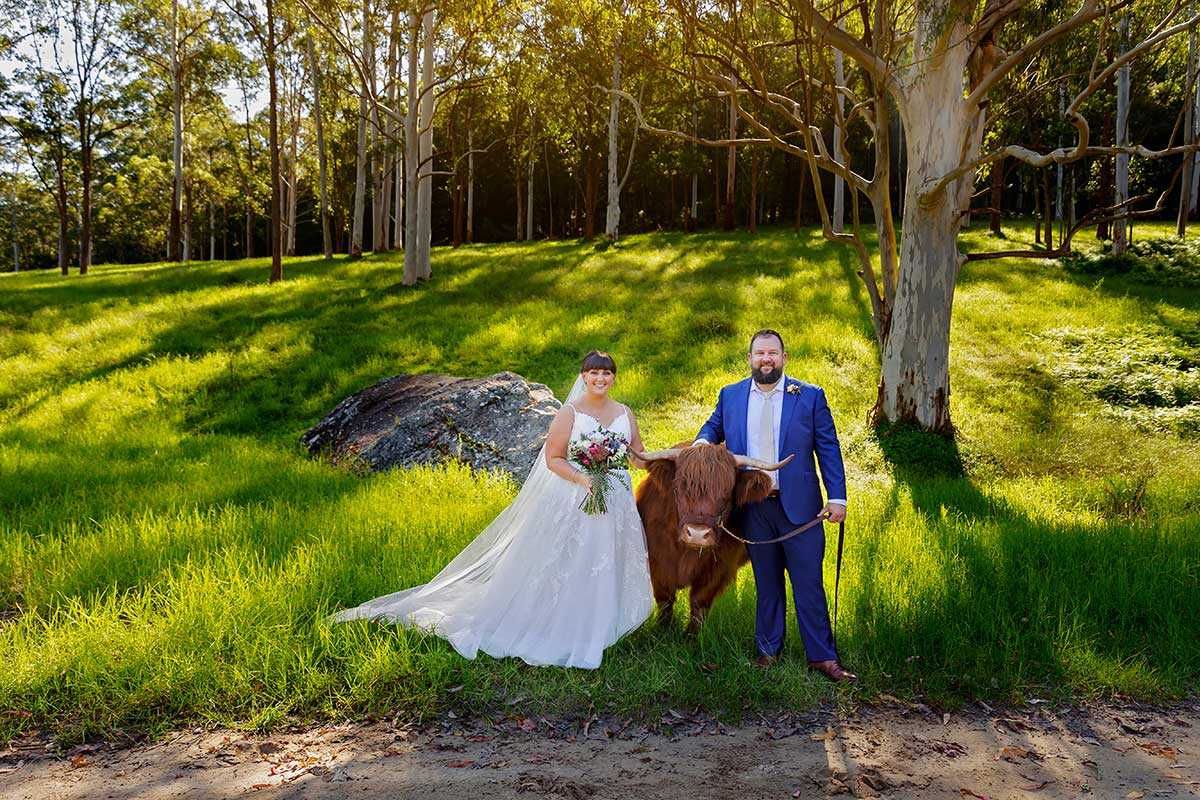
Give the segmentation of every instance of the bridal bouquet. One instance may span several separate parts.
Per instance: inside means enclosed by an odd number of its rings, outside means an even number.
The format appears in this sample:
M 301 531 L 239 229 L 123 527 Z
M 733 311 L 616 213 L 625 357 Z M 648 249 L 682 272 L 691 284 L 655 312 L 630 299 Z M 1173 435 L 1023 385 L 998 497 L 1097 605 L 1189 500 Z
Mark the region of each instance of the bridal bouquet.
M 607 512 L 608 477 L 613 471 L 629 469 L 628 449 L 630 444 L 618 434 L 600 429 L 595 432 L 581 435 L 571 442 L 568 448 L 568 454 L 592 480 L 591 490 L 579 508 L 588 514 L 603 514 Z M 629 489 L 628 479 L 622 474 L 617 477 Z

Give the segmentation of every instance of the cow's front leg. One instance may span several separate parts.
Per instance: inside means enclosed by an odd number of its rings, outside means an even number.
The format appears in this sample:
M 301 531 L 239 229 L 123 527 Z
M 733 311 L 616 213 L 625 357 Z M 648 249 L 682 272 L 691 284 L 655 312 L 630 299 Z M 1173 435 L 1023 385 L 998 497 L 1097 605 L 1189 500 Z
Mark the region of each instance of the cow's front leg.
M 736 574 L 737 562 L 717 561 L 709 570 L 698 576 L 692 585 L 689 594 L 691 614 L 687 630 L 690 635 L 696 635 L 707 616 L 715 599 L 731 584 Z
M 658 623 L 664 627 L 670 627 L 674 621 L 674 607 L 677 591 L 674 587 L 663 586 L 652 580 L 652 587 L 657 607 Z

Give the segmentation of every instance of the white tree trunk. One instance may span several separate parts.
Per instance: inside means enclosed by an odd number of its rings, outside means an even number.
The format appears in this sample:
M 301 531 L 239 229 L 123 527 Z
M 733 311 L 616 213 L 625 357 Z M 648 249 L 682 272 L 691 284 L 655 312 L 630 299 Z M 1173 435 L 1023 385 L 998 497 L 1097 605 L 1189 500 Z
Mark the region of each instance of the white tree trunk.
M 1057 221 L 1061 222 L 1064 216 L 1063 211 L 1064 166 L 1062 162 L 1058 162 L 1056 166 L 1056 188 L 1054 218 Z M 1065 116 L 1066 106 L 1066 93 L 1065 88 L 1061 83 L 1059 86 L 1059 115 L 1061 119 Z M 1062 137 L 1060 132 L 1057 146 L 1062 147 Z
M 610 104 L 608 128 L 608 156 L 607 201 L 605 235 L 607 241 L 616 241 L 619 236 L 620 210 L 619 199 L 618 160 L 618 127 L 620 99 L 614 92 L 610 97 Z M 613 90 L 621 90 L 621 45 L 623 34 L 618 34 L 614 47 L 612 85 Z
M 736 195 L 736 145 L 730 144 L 727 149 L 726 176 L 724 219 L 723 227 L 727 230 L 732 230 L 735 226 L 734 208 Z M 728 139 L 732 141 L 737 139 L 738 120 L 734 93 L 731 91 L 728 106 Z M 736 89 L 737 77 L 734 73 L 730 78 L 731 89 Z
M 543 139 L 543 151 L 547 189 L 548 222 L 546 232 L 547 238 L 553 238 L 554 234 L 554 219 L 552 187 L 549 156 L 548 151 L 548 140 Z
M 1193 156 L 1191 190 L 1190 194 L 1189 211 L 1194 214 L 1197 212 L 1200 195 L 1200 158 Z M 1194 81 L 1195 85 L 1192 108 L 1192 114 L 1193 126 L 1190 139 L 1193 144 L 1200 143 L 1200 81 Z M 1195 72 L 1200 72 L 1200 64 L 1197 65 L 1195 55 L 1190 68 Z M 1194 29 L 1189 36 L 1195 37 Z M 1195 44 L 1191 43 L 1190 50 Z
M 431 274 L 431 231 L 433 174 L 433 118 L 435 109 L 434 74 L 434 30 L 436 9 L 431 5 L 424 16 L 423 23 L 424 47 L 422 73 L 422 94 L 420 106 L 420 177 L 418 188 L 418 234 L 417 243 L 418 259 L 418 278 L 429 278 Z
M 697 147 L 693 145 L 691 151 L 693 161 L 691 176 L 691 192 L 689 230 L 695 230 L 698 226 L 698 179 L 697 162 L 699 157 Z M 692 136 L 699 138 L 697 105 L 695 99 L 695 85 L 693 80 L 691 109 Z
M 183 181 L 183 92 L 182 79 L 178 55 L 179 46 L 178 37 L 178 0 L 172 0 L 171 13 L 171 24 L 170 63 L 173 100 L 173 179 L 174 183 L 173 212 L 177 221 L 182 221 L 184 188 Z M 171 236 L 175 237 L 180 232 L 176 229 L 171 231 Z M 173 249 L 173 242 L 169 246 L 169 251 Z
M 386 250 L 384 239 L 383 198 L 383 131 L 378 110 L 372 102 L 369 113 L 370 127 L 370 159 L 372 251 L 378 253 Z M 368 78 L 369 94 L 372 99 L 379 97 L 376 82 L 377 72 L 374 24 L 366 24 L 364 36 L 364 69 Z
M 1191 213 L 1196 214 L 1200 200 L 1200 158 L 1193 157 L 1193 168 L 1189 209 Z M 1193 120 L 1192 143 L 1200 143 L 1200 81 L 1196 81 L 1192 112 Z M 1200 65 L 1193 63 L 1192 70 L 1200 70 Z
M 1130 102 L 1130 69 L 1128 62 L 1118 70 L 1117 93 L 1116 143 L 1119 148 L 1128 145 L 1128 117 Z M 1128 173 L 1129 155 L 1119 152 L 1115 159 L 1115 189 L 1114 204 L 1119 206 L 1128 200 Z M 1113 253 L 1118 255 L 1126 252 L 1128 246 L 1127 235 L 1128 223 L 1125 218 L 1115 220 L 1113 227 Z M 1127 46 L 1129 17 L 1124 17 L 1120 22 L 1119 49 L 1123 53 Z
M 190 194 L 185 193 L 185 212 L 183 230 L 183 252 L 182 259 L 185 263 L 191 261 L 192 227 Z M 89 264 L 91 263 L 89 254 Z
M 293 116 L 291 123 L 288 174 L 287 219 L 286 228 L 287 232 L 285 253 L 293 257 L 296 253 L 296 238 L 298 195 L 298 152 L 299 130 L 300 124 L 298 102 L 293 104 Z
M 403 200 L 404 194 L 404 162 L 403 149 L 398 147 L 394 167 L 394 211 L 392 240 L 394 248 L 404 249 L 404 204 Z M 398 131 L 403 129 L 398 124 Z
M 328 195 L 327 191 L 328 169 L 323 127 L 323 113 L 320 88 L 320 74 L 311 32 L 307 37 L 307 51 L 313 87 L 313 112 L 319 167 L 319 194 L 318 199 L 321 221 L 323 244 L 323 252 L 326 259 L 332 258 L 333 248 L 331 229 L 328 211 Z
M 908 145 L 907 174 L 897 281 L 881 356 L 881 377 L 878 412 L 890 421 L 911 420 L 924 428 L 945 433 L 952 430 L 949 407 L 949 350 L 951 314 L 956 281 L 965 258 L 957 248 L 957 236 L 973 191 L 973 173 L 966 174 L 934 194 L 924 195 L 925 188 L 979 152 L 983 130 L 983 111 L 968 108 L 963 100 L 963 79 L 970 50 L 965 23 L 955 22 L 949 31 L 934 7 L 919 18 L 914 38 L 919 47 L 926 37 L 942 36 L 952 43 L 936 58 L 919 60 L 901 77 L 905 92 L 896 99 Z
M 527 184 L 526 195 L 525 241 L 533 241 L 533 217 L 534 177 L 536 161 L 536 144 L 532 138 L 533 120 L 531 120 L 531 138 L 529 148 L 529 161 L 526 179 Z
M 1181 237 L 1185 236 L 1192 202 L 1193 186 L 1196 159 L 1194 152 L 1188 152 L 1184 157 L 1182 169 L 1182 181 L 1177 219 L 1177 235 Z M 1195 127 L 1194 106 L 1191 96 L 1185 100 L 1184 130 L 1184 144 L 1191 144 L 1195 143 L 1194 132 Z M 1186 75 L 1189 86 L 1195 83 L 1196 33 L 1194 28 L 1189 31 Z M 1195 13 L 1196 1 L 1191 2 L 1191 14 Z
M 834 182 L 832 225 L 833 231 L 839 234 L 844 231 L 845 203 L 845 181 L 841 175 L 834 175 Z M 833 132 L 833 157 L 836 162 L 842 163 L 844 158 L 842 150 L 842 132 L 841 125 L 835 121 Z M 841 51 L 835 49 L 834 53 L 835 81 L 836 87 L 840 88 L 845 82 L 843 55 Z M 844 98 L 840 91 L 836 91 L 835 100 L 838 111 L 837 117 L 840 118 L 844 110 Z M 836 7 L 839 28 L 843 28 L 840 3 Z
M 417 225 L 418 206 L 417 199 L 417 168 L 419 156 L 419 141 L 417 129 L 417 115 L 419 102 L 418 87 L 418 46 L 421 21 L 418 12 L 414 11 L 411 16 L 407 46 L 407 105 L 404 126 L 404 137 L 405 151 L 404 158 L 405 172 L 404 189 L 405 193 L 404 208 L 405 223 L 404 244 L 404 285 L 414 285 L 421 275 L 418 266 Z
M 474 213 L 474 198 L 475 180 L 473 144 L 473 133 L 468 119 L 467 141 L 468 145 L 468 178 L 465 238 L 468 244 L 473 243 Z
M 13 255 L 14 273 L 20 273 L 20 250 L 18 236 L 17 199 L 15 184 L 15 174 L 14 176 L 14 185 L 10 192 L 10 205 L 12 229 L 12 247 Z
M 368 107 L 367 86 L 361 86 L 359 97 L 359 113 L 357 137 L 355 187 L 351 239 L 349 254 L 353 259 L 363 255 L 363 234 L 365 210 L 367 174 L 367 139 Z M 363 1 L 363 20 L 364 30 L 370 30 L 370 6 L 368 0 Z M 368 56 L 366 40 L 364 36 L 364 59 Z

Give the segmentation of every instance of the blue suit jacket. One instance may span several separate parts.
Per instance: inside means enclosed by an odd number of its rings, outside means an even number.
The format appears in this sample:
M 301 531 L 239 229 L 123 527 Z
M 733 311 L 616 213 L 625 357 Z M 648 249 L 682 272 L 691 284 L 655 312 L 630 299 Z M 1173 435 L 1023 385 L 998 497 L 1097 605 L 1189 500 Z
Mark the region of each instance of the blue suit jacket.
M 788 517 L 794 524 L 801 524 L 814 518 L 824 506 L 813 458 L 817 464 L 827 493 L 834 498 L 847 499 L 844 467 L 833 419 L 823 391 L 820 387 L 790 378 L 786 378 L 780 428 L 778 460 L 794 454 L 795 458 L 778 473 L 781 503 Z M 715 411 L 696 436 L 714 444 L 724 443 L 733 454 L 746 455 L 748 451 L 747 414 L 752 379 L 746 379 L 721 389 Z

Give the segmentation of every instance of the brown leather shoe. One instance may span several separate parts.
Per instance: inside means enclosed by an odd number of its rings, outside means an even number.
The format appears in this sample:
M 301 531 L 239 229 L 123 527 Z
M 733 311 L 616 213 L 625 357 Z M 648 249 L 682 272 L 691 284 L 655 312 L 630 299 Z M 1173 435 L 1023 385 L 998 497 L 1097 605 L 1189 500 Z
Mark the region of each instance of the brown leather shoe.
M 761 669 L 768 669 L 779 661 L 779 656 L 764 655 L 760 655 L 754 663 L 754 666 Z
M 835 660 L 828 660 L 824 661 L 809 661 L 809 669 L 822 673 L 835 682 L 855 682 L 859 681 L 859 677 L 843 668 L 841 664 Z

